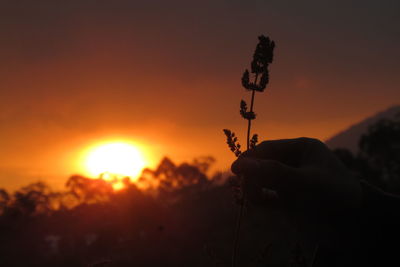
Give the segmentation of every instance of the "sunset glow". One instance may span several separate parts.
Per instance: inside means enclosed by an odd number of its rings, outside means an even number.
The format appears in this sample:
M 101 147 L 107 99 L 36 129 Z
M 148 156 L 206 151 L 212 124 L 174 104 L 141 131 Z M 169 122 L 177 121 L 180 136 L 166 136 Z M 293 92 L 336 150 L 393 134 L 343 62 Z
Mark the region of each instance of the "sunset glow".
M 138 148 L 131 144 L 126 142 L 112 142 L 100 145 L 94 148 L 88 153 L 85 164 L 89 175 L 96 178 L 101 176 L 105 179 L 113 179 L 116 177 L 120 178 L 125 177 L 136 178 L 140 173 L 146 164 L 145 160 L 142 154 L 138 149 Z

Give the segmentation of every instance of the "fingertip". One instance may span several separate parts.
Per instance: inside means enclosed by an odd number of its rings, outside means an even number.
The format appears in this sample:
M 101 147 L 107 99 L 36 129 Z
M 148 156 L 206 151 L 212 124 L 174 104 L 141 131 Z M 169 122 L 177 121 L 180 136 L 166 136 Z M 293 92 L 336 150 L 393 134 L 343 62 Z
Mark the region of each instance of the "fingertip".
M 245 157 L 239 157 L 236 161 L 232 163 L 231 168 L 232 172 L 236 174 L 248 174 L 252 172 L 257 172 L 260 167 L 258 162 L 257 160 Z
M 239 159 L 235 160 L 231 165 L 231 171 L 235 174 L 239 174 L 240 170 L 240 164 Z

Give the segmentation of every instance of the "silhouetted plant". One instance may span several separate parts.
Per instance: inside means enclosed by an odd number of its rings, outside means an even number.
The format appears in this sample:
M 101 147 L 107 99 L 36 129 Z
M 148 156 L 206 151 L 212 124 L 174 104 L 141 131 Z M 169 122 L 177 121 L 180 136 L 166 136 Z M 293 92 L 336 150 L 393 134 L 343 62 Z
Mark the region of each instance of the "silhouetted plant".
M 246 143 L 247 143 L 246 149 L 248 150 L 254 148 L 258 141 L 258 135 L 254 134 L 250 139 L 251 133 L 251 126 L 252 122 L 256 117 L 254 110 L 255 91 L 263 92 L 265 89 L 269 81 L 269 73 L 268 66 L 273 60 L 273 54 L 275 43 L 267 37 L 263 35 L 258 37 L 259 41 L 254 52 L 250 70 L 246 69 L 243 74 L 241 81 L 242 81 L 242 85 L 246 90 L 251 91 L 251 97 L 250 110 L 245 100 L 241 100 L 240 105 L 240 115 L 248 122 Z M 232 256 L 232 266 L 236 266 L 237 256 L 237 252 L 239 244 L 239 236 L 241 223 L 245 201 L 244 193 L 237 192 L 242 189 L 243 179 L 238 177 L 239 183 L 234 187 L 236 196 L 239 196 L 239 202 L 240 206 L 236 224 L 236 228 Z M 235 133 L 227 129 L 223 129 L 227 139 L 227 143 L 231 151 L 238 157 L 242 154 L 241 147 L 235 134 Z
M 227 143 L 230 149 L 235 155 L 235 156 L 239 157 L 240 156 L 242 152 L 241 151 L 241 145 L 237 142 L 238 140 L 234 133 L 227 129 L 225 129 L 223 130 L 225 134 L 227 139 Z

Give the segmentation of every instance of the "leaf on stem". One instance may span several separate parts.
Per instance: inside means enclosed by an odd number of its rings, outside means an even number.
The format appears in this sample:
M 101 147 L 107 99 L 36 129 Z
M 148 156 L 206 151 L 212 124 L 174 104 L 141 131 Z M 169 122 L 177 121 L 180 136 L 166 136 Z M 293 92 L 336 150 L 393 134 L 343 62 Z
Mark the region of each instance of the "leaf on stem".
M 247 120 L 252 120 L 256 118 L 256 114 L 254 112 L 250 111 L 248 113 L 247 108 L 247 103 L 243 100 L 241 100 L 240 107 L 240 113 L 243 118 Z
M 257 145 L 258 141 L 258 135 L 256 134 L 254 134 L 251 139 L 250 142 L 250 149 L 252 149 Z

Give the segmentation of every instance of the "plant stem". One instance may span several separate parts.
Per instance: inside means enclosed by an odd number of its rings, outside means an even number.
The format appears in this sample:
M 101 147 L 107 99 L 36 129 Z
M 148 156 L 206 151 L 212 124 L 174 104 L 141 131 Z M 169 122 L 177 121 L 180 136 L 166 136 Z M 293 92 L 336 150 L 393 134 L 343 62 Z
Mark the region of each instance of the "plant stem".
M 251 149 L 250 148 L 250 139 L 251 127 L 251 123 L 252 119 L 248 119 L 248 123 L 247 136 L 247 150 Z M 251 99 L 250 112 L 253 112 L 254 102 L 255 94 L 255 90 L 252 90 L 252 95 Z M 255 80 L 254 84 L 257 84 L 258 76 L 260 74 L 256 73 Z
M 243 190 L 243 182 L 244 178 L 243 176 L 240 178 L 242 190 L 242 201 L 240 204 L 239 211 L 236 220 L 236 226 L 234 239 L 234 243 L 232 257 L 232 267 L 236 267 L 237 259 L 237 254 L 239 246 L 239 242 L 241 225 L 244 209 L 245 200 L 246 198 L 245 193 Z M 250 148 L 250 143 L 251 123 L 251 119 L 248 120 L 247 137 L 247 150 L 251 149 Z M 252 90 L 252 95 L 251 99 L 250 112 L 253 112 L 255 94 L 255 90 Z M 258 72 L 255 77 L 255 82 L 253 83 L 257 84 L 258 76 Z
M 247 150 L 251 149 L 250 148 L 250 137 L 251 125 L 251 121 L 253 120 L 249 119 L 248 120 L 247 138 Z M 251 99 L 250 112 L 253 112 L 254 101 L 255 95 L 255 90 L 252 90 L 252 95 Z M 256 76 L 256 80 L 257 82 L 257 77 L 259 76 Z
M 239 245 L 239 241 L 241 224 L 244 208 L 244 203 L 242 202 L 240 205 L 238 215 L 237 213 L 236 224 L 235 235 L 233 252 L 232 255 L 232 267 L 235 267 L 237 262 L 237 253 Z M 244 202 L 244 194 L 243 197 L 242 195 Z M 240 178 L 243 179 L 243 177 Z

